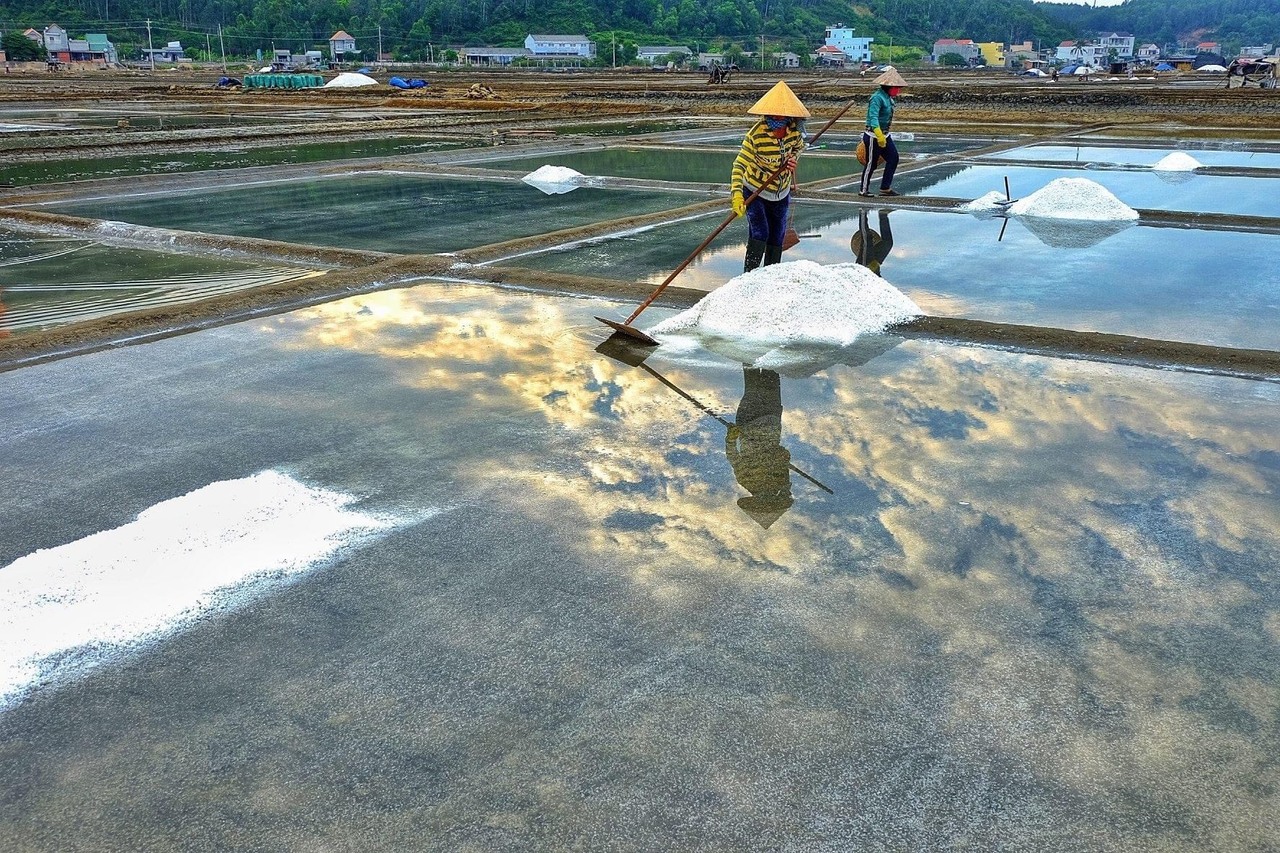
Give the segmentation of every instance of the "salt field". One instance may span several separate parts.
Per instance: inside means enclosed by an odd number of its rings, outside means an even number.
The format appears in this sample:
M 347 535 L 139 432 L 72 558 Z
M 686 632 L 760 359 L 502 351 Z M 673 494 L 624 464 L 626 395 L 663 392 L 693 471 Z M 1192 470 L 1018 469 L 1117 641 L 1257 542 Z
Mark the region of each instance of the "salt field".
M 1275 586 L 1268 579 L 1280 551 L 1274 432 L 1280 399 L 1269 384 L 1041 358 L 926 342 L 901 342 L 866 362 L 796 378 L 662 347 L 637 368 L 598 353 L 593 313 L 627 307 L 473 287 L 423 285 L 0 375 L 8 412 L 0 431 L 7 472 L 0 574 L 85 539 L 130 529 L 185 496 L 273 471 L 301 495 L 341 494 L 341 526 L 394 517 L 400 524 L 344 546 L 287 579 L 223 588 L 214 605 L 147 643 L 95 647 L 77 660 L 78 678 L 52 682 L 0 714 L 0 773 L 10 792 L 3 829 L 18 847 L 157 848 L 198 830 L 216 848 L 248 833 L 300 848 L 376 835 L 395 847 L 428 830 L 446 845 L 480 837 L 488 848 L 551 847 L 615 832 L 655 848 L 691 832 L 707 848 L 751 847 L 753 835 L 819 842 L 835 831 L 889 845 L 904 832 L 943 842 L 979 820 L 993 843 L 1067 850 L 1082 836 L 1098 846 L 1230 849 L 1219 837 L 1264 844 L 1272 829 L 1265 768 L 1274 752 Z M 70 825 L 58 817 L 89 798 L 108 812 Z M 290 807 L 264 810 L 251 805 L 287 783 Z M 804 798 L 812 823 L 795 823 L 785 790 Z M 653 819 L 617 820 L 634 802 L 656 809 Z M 1163 804 L 1134 825 L 1131 800 Z M 869 784 L 886 796 L 850 811 Z M 671 387 L 733 424 L 732 432 Z M 540 783 L 557 796 L 525 798 Z
M 905 102 L 899 198 L 860 199 L 847 186 L 860 119 L 843 122 L 803 159 L 783 262 L 744 272 L 748 222 L 731 214 L 726 184 L 757 80 L 745 73 L 721 88 L 678 74 L 488 70 L 493 99 L 469 98 L 471 69 L 454 69 L 417 94 L 375 85 L 332 92 L 172 92 L 129 76 L 101 110 L 191 116 L 185 127 L 146 128 L 146 146 L 115 146 L 82 97 L 67 101 L 63 131 L 84 137 L 69 159 L 25 130 L 0 137 L 0 456 L 0 850 L 942 851 L 1233 853 L 1274 849 L 1280 707 L 1280 265 L 1280 208 L 1270 170 L 1280 142 L 1261 100 L 1248 100 L 1248 135 L 1215 114 L 1188 131 L 1107 106 L 1117 137 L 1085 136 L 1075 94 L 977 75 Z M 0 82 L 0 126 L 58 116 L 26 79 Z M 249 147 L 196 118 L 248 105 L 280 138 Z M 827 73 L 808 80 L 816 130 L 852 84 Z M 1026 112 L 989 126 L 957 124 L 951 112 L 1008 101 Z M 367 127 L 357 143 L 316 138 L 322 121 Z M 1149 94 L 1156 112 L 1181 96 L 1164 85 Z M 600 320 L 657 337 L 645 347 Z
M 81 217 L 106 218 L 145 226 L 164 227 L 309 244 L 398 252 L 447 252 L 645 212 L 676 208 L 700 199 L 687 194 L 639 189 L 613 190 L 587 187 L 553 199 L 518 181 L 441 179 L 418 173 L 341 175 L 325 179 L 254 183 L 213 192 L 184 194 L 177 197 L 147 195 L 115 195 L 58 205 L 57 211 Z M 510 211 L 537 208 L 538 217 L 512 217 Z
M 936 173 L 929 169 L 903 175 L 899 182 L 903 191 L 915 194 L 965 199 L 972 199 L 994 190 L 1002 191 L 1004 178 L 1008 178 L 1015 197 L 1029 193 L 1060 177 L 1085 177 L 1102 185 L 1133 208 L 1188 212 L 1204 212 L 1280 218 L 1280 178 L 1258 178 L 1193 174 L 1165 174 L 1150 170 L 1134 171 L 1087 170 L 1021 166 L 974 165 L 958 168 L 948 165 Z M 847 190 L 856 193 L 856 183 Z

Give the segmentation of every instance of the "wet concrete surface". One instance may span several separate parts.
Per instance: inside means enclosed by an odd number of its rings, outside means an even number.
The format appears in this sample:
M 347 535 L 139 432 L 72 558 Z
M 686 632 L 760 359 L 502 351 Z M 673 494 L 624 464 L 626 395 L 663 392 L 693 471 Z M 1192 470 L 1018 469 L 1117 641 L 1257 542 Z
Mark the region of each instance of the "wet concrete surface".
M 1243 850 L 1274 844 L 1278 606 L 1273 570 L 1280 554 L 1275 385 L 1075 362 L 906 340 L 865 361 L 772 380 L 705 353 L 657 350 L 644 363 L 738 429 L 736 436 L 645 371 L 594 352 L 602 336 L 591 315 L 626 307 L 466 286 L 430 285 L 355 297 L 280 316 L 0 374 L 8 411 L 0 431 L 8 487 L 0 498 L 0 563 L 125 523 L 160 500 L 266 469 L 360 496 L 364 511 L 443 512 L 341 556 L 309 577 L 141 648 L 105 655 L 87 676 L 39 689 L 0 716 L 0 832 L 18 849 L 764 849 Z M 783 458 L 831 490 L 793 474 L 763 476 Z

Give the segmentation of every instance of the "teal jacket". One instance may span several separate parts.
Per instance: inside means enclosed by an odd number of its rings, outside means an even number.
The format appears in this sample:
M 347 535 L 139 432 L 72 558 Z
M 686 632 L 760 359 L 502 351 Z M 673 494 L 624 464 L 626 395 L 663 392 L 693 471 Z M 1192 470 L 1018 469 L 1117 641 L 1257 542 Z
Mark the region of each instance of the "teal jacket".
M 868 106 L 866 124 L 866 128 L 879 128 L 887 133 L 890 129 L 893 117 L 894 107 L 894 102 L 884 87 L 878 87 L 870 99 Z

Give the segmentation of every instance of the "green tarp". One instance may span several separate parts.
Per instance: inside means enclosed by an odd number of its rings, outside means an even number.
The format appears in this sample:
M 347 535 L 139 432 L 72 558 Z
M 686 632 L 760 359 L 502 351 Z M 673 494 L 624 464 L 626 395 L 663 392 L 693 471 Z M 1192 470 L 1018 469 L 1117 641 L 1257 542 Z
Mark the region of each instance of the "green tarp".
M 246 88 L 262 88 L 295 89 L 322 87 L 324 83 L 323 76 L 316 74 L 281 73 L 283 74 L 261 74 L 245 75 L 244 84 Z

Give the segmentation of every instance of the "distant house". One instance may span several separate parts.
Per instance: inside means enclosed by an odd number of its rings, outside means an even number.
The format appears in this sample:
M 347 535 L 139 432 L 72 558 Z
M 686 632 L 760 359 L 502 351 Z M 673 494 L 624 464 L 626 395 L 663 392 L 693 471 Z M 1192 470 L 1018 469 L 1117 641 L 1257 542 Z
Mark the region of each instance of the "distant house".
M 39 31 L 33 28 L 28 28 L 21 33 L 29 39 L 42 46 L 44 45 L 43 34 Z
M 1160 49 L 1156 44 L 1148 43 L 1140 46 L 1136 49 L 1135 58 L 1140 62 L 1147 64 L 1153 64 L 1159 59 L 1160 53 Z
M 816 50 L 815 55 L 815 61 L 817 65 L 827 67 L 844 67 L 848 59 L 847 55 L 839 48 L 832 45 L 823 45 Z
M 183 46 L 179 41 L 169 41 L 164 48 L 142 49 L 142 59 L 157 62 L 175 63 L 187 59 Z
M 1003 67 L 1006 62 L 1006 57 L 1003 44 L 999 42 L 989 42 L 985 43 L 978 43 L 977 46 L 984 65 L 990 66 Z
M 590 58 L 595 56 L 595 44 L 583 35 L 561 35 L 557 34 L 547 35 L 529 34 L 525 41 L 525 47 L 534 58 L 550 59 L 571 58 Z
M 967 64 L 974 64 L 981 55 L 978 45 L 970 39 L 958 39 L 945 38 L 934 41 L 932 56 L 935 63 L 940 62 L 943 55 L 954 54 L 961 56 Z
M 708 70 L 714 65 L 725 65 L 725 55 L 722 53 L 700 52 L 698 55 L 698 70 Z
M 692 57 L 693 53 L 689 48 L 681 46 L 660 46 L 642 46 L 638 48 L 636 59 L 641 62 L 648 64 L 652 64 L 656 62 L 663 63 L 667 62 L 672 55 L 678 56 L 680 64 Z
M 1210 41 L 1195 44 L 1195 51 L 1198 53 L 1219 53 L 1220 49 L 1219 43 Z
M 95 33 L 88 33 L 85 38 L 88 46 L 88 58 L 92 61 L 103 62 L 107 64 L 118 64 L 118 54 L 115 45 L 109 40 L 105 34 Z
M 464 64 L 484 66 L 488 65 L 509 66 L 514 60 L 531 56 L 530 51 L 525 48 L 485 47 L 466 47 L 458 49 L 459 58 Z
M 774 54 L 774 63 L 776 67 L 783 68 L 799 68 L 801 64 L 800 56 L 792 52 L 782 52 Z
M 52 24 L 46 27 L 42 35 L 42 41 L 50 59 L 62 62 L 71 62 L 70 43 L 66 30 L 55 24 Z
M 1265 57 L 1273 52 L 1275 46 L 1269 43 L 1263 45 L 1242 47 L 1240 53 L 1240 57 L 1257 58 Z
M 340 29 L 329 38 L 330 54 L 335 62 L 340 62 L 345 55 L 358 53 L 354 37 Z
M 845 62 L 866 63 L 871 62 L 871 45 L 874 39 L 862 37 L 855 37 L 853 28 L 847 27 L 841 22 L 835 25 L 826 27 L 824 37 L 824 46 L 837 48 L 845 57 Z
M 1117 59 L 1129 59 L 1135 57 L 1135 38 L 1133 34 L 1121 32 L 1108 32 L 1099 34 L 1097 44 L 1101 48 L 1099 58 L 1108 59 L 1113 56 Z

